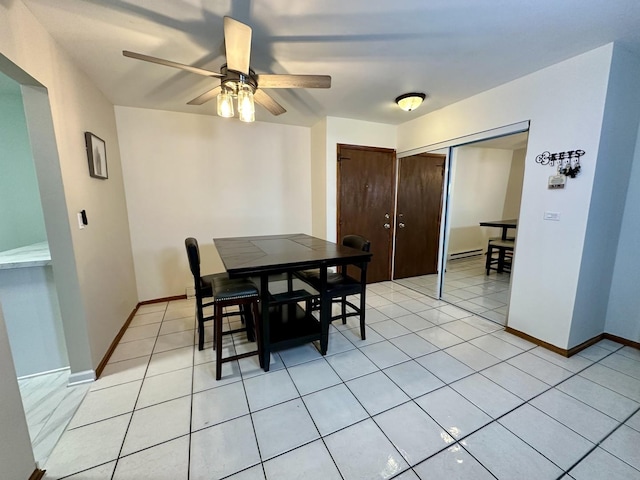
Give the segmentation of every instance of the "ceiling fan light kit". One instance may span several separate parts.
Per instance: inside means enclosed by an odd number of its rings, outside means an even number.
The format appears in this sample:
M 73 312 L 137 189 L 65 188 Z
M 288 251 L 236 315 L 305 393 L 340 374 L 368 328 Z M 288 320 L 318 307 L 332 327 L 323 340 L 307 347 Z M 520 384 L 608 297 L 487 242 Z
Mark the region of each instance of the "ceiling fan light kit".
M 221 84 L 211 89 L 188 102 L 189 105 L 201 105 L 217 97 L 217 112 L 219 116 L 227 118 L 234 117 L 233 97 L 236 97 L 239 119 L 244 122 L 255 122 L 255 103 L 259 104 L 273 115 L 279 115 L 287 111 L 262 89 L 267 88 L 331 88 L 331 77 L 326 75 L 256 74 L 249 66 L 252 32 L 251 27 L 229 17 L 224 17 L 224 34 L 227 63 L 221 67 L 220 73 L 130 51 L 123 51 L 123 56 L 180 69 L 206 77 L 220 78 Z M 259 88 L 259 81 L 264 85 Z
M 230 92 L 225 89 L 223 89 L 217 97 L 217 114 L 222 117 L 229 118 L 234 117 L 234 111 L 232 95 Z
M 255 121 L 255 109 L 253 92 L 249 86 L 243 85 L 239 91 L 237 96 L 239 119 L 244 122 L 251 122 Z
M 401 95 L 395 99 L 395 101 L 401 109 L 406 111 L 410 111 L 414 110 L 419 107 L 426 98 L 426 94 L 413 92 Z

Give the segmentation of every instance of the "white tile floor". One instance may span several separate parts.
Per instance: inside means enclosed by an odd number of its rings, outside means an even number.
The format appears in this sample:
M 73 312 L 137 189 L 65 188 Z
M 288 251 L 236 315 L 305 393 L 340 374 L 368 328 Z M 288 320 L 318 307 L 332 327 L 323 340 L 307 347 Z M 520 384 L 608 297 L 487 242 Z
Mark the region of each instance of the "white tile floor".
M 214 381 L 215 366 L 210 342 L 201 353 L 194 346 L 193 302 L 186 300 L 141 307 L 103 374 L 91 389 L 46 465 L 48 479 L 233 479 L 237 480 L 336 479 L 354 480 L 395 478 L 400 480 L 453 479 L 640 479 L 640 351 L 605 340 L 568 360 L 504 332 L 502 326 L 390 282 L 368 287 L 367 340 L 359 340 L 356 321 L 334 325 L 326 358 L 310 345 L 274 354 L 269 374 L 259 369 L 256 356 L 224 365 L 222 381 Z M 239 336 L 226 336 L 224 349 L 229 352 L 252 347 Z
M 47 460 L 53 449 L 65 430 L 75 412 L 89 389 L 89 385 L 85 384 L 68 387 L 69 368 L 59 371 L 27 378 L 19 379 L 19 387 L 28 427 L 34 456 L 39 465 L 43 465 Z
M 442 299 L 451 304 L 506 326 L 507 309 L 509 297 L 510 281 L 510 274 L 492 271 L 490 275 L 486 275 L 484 255 L 452 260 L 447 262 Z M 433 274 L 396 280 L 398 283 L 414 290 L 432 297 L 437 298 L 437 275 Z

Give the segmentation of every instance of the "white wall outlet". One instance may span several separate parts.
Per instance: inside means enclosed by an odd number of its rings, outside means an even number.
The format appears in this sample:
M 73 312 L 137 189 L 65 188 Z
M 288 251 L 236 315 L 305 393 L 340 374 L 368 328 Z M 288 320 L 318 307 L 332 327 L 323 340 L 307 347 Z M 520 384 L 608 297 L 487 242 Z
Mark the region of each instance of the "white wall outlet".
M 195 287 L 192 285 L 190 285 L 186 287 L 186 291 L 185 291 L 187 299 L 195 298 L 196 293 L 195 291 Z
M 545 212 L 544 213 L 544 220 L 557 221 L 561 220 L 560 219 L 560 213 L 558 212 L 551 212 L 547 211 Z
M 79 229 L 85 229 L 86 227 L 83 220 L 82 213 L 78 211 L 77 216 Z

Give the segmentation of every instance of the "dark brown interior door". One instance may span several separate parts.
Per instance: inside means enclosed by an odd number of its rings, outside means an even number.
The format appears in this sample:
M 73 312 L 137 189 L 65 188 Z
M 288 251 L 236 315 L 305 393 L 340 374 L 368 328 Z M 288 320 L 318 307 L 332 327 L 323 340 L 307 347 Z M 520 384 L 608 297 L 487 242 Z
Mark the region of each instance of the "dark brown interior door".
M 338 224 L 337 228 L 338 242 L 344 235 L 351 234 L 362 235 L 371 241 L 372 260 L 368 267 L 367 279 L 368 283 L 391 280 L 391 258 L 393 225 L 395 150 L 347 145 L 338 145 L 338 191 L 337 208 Z
M 443 189 L 445 155 L 428 154 L 424 153 L 399 159 L 399 165 L 396 244 L 394 268 L 394 278 L 398 279 L 422 275 L 437 273 L 437 264 Z

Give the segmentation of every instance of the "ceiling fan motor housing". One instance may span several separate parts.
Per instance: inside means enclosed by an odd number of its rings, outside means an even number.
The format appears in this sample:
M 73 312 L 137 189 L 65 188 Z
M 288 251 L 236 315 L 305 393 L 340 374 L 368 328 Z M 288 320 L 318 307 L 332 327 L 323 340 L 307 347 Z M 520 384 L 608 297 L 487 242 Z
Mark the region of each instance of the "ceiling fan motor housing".
M 223 76 L 221 79 L 221 86 L 235 96 L 243 85 L 248 85 L 254 94 L 258 86 L 257 76 L 254 71 L 250 67 L 248 74 L 228 69 L 226 63 L 221 67 L 220 72 Z

